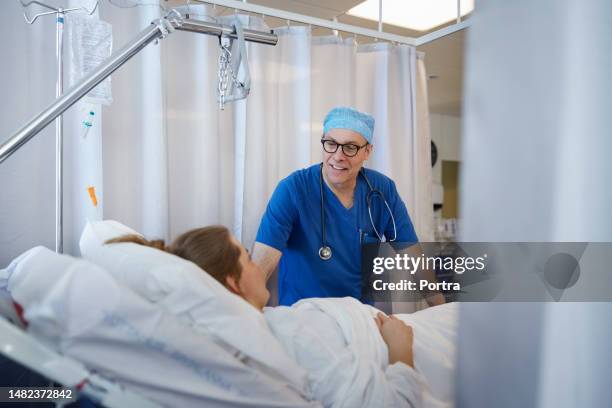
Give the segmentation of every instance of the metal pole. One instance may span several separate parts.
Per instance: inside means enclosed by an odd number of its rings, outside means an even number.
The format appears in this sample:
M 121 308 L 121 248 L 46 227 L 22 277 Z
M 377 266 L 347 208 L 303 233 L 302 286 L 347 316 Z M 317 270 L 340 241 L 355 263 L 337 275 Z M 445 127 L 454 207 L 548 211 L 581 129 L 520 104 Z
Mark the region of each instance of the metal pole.
M 456 24 L 459 24 L 461 21 L 461 10 L 460 6 L 461 0 L 457 0 L 457 13 Z
M 148 44 L 156 39 L 161 37 L 162 33 L 159 27 L 152 24 L 144 30 L 130 43 L 112 55 L 104 62 L 89 76 L 83 79 L 31 120 L 5 142 L 0 147 L 0 164 L 9 157 L 24 144 L 65 111 L 116 70 Z
M 56 119 L 56 204 L 55 210 L 56 226 L 55 249 L 56 253 L 63 253 L 63 116 L 59 115 Z M 61 98 L 63 91 L 63 34 L 65 14 L 62 9 L 59 9 L 56 18 L 56 46 L 57 68 L 56 98 Z
M 378 27 L 378 31 L 381 32 L 383 31 L 382 15 L 383 9 L 383 5 L 382 4 L 383 0 L 379 0 L 379 12 Z
M 444 27 L 438 30 L 424 35 L 418 38 L 415 45 L 418 47 L 453 33 L 470 27 L 471 23 L 471 19 L 467 19 L 458 24 L 454 24 L 450 26 Z
M 237 35 L 233 27 L 218 24 L 210 22 L 190 19 L 184 19 L 182 25 L 175 28 L 178 30 L 218 36 L 222 36 L 230 38 L 237 39 Z M 270 45 L 277 45 L 278 37 L 274 33 L 248 29 L 243 29 L 245 41 L 253 42 Z
M 260 15 L 264 15 L 290 21 L 303 23 L 309 25 L 350 33 L 366 37 L 376 38 L 382 40 L 399 43 L 400 44 L 415 45 L 415 39 L 413 38 L 361 27 L 343 23 L 336 23 L 330 20 L 294 13 L 270 7 L 261 6 L 252 2 L 246 3 L 235 0 L 192 0 L 200 3 L 211 4 L 214 6 L 221 6 L 244 11 Z

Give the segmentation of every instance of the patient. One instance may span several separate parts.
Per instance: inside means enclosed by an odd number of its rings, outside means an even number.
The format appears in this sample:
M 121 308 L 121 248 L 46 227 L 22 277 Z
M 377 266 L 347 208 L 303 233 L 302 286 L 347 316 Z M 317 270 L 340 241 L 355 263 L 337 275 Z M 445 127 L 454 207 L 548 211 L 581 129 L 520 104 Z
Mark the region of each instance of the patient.
M 267 289 L 265 275 L 252 260 L 250 255 L 235 237 L 224 226 L 209 226 L 188 231 L 178 237 L 169 247 L 161 240 L 149 241 L 138 235 L 127 235 L 107 241 L 107 244 L 114 243 L 130 242 L 152 247 L 171 253 L 196 264 L 222 284 L 230 291 L 238 295 L 256 308 L 262 311 L 268 300 L 270 295 Z M 413 359 L 412 346 L 413 336 L 411 328 L 401 321 L 393 316 L 388 317 L 379 312 L 375 320 L 382 337 L 389 349 L 389 365 L 399 361 L 413 367 Z
M 314 396 L 326 406 L 421 406 L 424 380 L 414 369 L 413 352 L 413 333 L 411 327 L 393 315 L 389 317 L 380 312 L 372 313 L 373 308 L 350 298 L 340 299 L 308 299 L 290 307 L 264 308 L 269 296 L 264 273 L 251 259 L 247 251 L 224 226 L 210 226 L 189 231 L 179 236 L 171 245 L 167 246 L 161 240 L 149 241 L 138 235 L 128 235 L 109 240 L 107 244 L 129 242 L 156 248 L 193 262 L 231 291 L 265 314 L 270 329 L 293 358 L 309 372 Z M 351 317 L 352 328 L 347 329 L 344 317 L 333 312 L 338 305 Z M 355 313 L 354 309 L 360 309 L 361 313 Z

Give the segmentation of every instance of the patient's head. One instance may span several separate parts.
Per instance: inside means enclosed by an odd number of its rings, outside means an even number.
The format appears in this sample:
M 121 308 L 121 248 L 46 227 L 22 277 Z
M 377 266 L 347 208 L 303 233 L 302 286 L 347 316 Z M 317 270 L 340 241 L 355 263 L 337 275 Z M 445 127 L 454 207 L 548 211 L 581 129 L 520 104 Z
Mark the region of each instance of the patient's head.
M 106 244 L 130 242 L 152 247 L 171 253 L 190 261 L 197 265 L 234 293 L 240 296 L 255 307 L 261 310 L 268 301 L 269 293 L 265 284 L 265 274 L 251 259 L 247 251 L 224 226 L 210 226 L 191 230 L 182 234 L 170 246 L 165 246 L 164 241 L 160 240 L 149 241 L 138 235 L 127 235 L 109 240 Z

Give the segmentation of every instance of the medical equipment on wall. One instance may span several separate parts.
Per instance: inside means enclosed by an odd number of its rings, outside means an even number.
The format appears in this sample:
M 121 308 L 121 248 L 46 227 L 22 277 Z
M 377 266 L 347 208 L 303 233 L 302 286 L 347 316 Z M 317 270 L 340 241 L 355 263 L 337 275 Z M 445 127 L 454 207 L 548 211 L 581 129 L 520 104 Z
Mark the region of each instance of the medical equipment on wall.
M 91 16 L 96 10 L 100 0 L 92 0 L 91 8 L 81 7 L 63 8 L 41 2 L 35 0 L 27 2 L 23 0 L 18 0 L 24 9 L 24 18 L 27 23 L 31 25 L 40 17 L 48 15 L 56 15 L 56 52 L 57 68 L 56 91 L 56 98 L 60 98 L 63 93 L 63 37 L 65 18 L 68 13 L 77 12 L 83 12 Z M 56 123 L 56 229 L 55 250 L 59 253 L 63 252 L 63 146 L 63 118 L 60 114 L 55 117 Z M 36 13 L 31 16 L 29 12 L 37 6 L 47 11 Z
M 367 204 L 369 218 L 374 232 L 379 241 L 382 242 L 385 238 L 383 233 L 377 229 L 373 218 L 371 209 L 373 200 L 377 197 L 383 202 L 391 219 L 394 233 L 392 238 L 387 241 L 392 242 L 397 239 L 397 231 L 396 224 L 393 213 L 383 193 L 379 190 L 374 188 L 366 175 L 365 168 L 361 168 L 359 173 L 364 179 L 368 186 L 368 192 L 366 196 L 366 206 Z M 327 260 L 331 259 L 332 255 L 331 247 L 327 244 L 326 233 L 325 210 L 325 201 L 323 187 L 323 165 L 321 165 L 320 175 L 319 179 L 321 199 L 320 205 L 321 211 L 321 222 L 322 244 L 318 252 L 319 257 L 323 260 Z

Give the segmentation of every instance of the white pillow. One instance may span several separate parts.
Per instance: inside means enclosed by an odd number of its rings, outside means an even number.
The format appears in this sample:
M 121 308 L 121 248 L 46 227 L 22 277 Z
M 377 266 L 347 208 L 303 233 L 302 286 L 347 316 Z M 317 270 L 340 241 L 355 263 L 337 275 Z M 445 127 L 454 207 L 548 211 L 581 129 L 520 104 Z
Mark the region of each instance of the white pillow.
M 11 290 L 15 290 L 15 286 L 17 286 L 27 278 L 20 273 L 22 269 L 21 266 L 30 258 L 35 256 L 42 251 L 47 249 L 39 245 L 25 252 L 16 258 L 4 269 L 0 269 L 0 313 L 15 324 L 25 329 L 27 324 L 22 314 L 17 309 L 14 303 L 15 299 L 11 294 Z M 48 286 L 58 278 L 60 272 L 52 268 L 49 272 L 39 278 L 39 285 Z M 24 289 L 20 294 L 20 298 L 36 300 L 39 295 L 33 290 L 27 291 L 27 281 Z M 20 308 L 22 304 L 17 303 Z
M 282 347 L 270 331 L 262 314 L 241 298 L 230 292 L 217 281 L 193 263 L 163 251 L 133 243 L 105 244 L 107 240 L 128 234 L 135 234 L 133 230 L 117 222 L 108 220 L 88 223 L 83 232 L 80 242 L 80 249 L 83 257 L 105 268 L 121 282 L 151 302 L 158 304 L 196 329 L 204 330 L 265 367 L 272 370 L 270 374 L 278 376 L 291 383 L 299 389 L 305 389 L 308 375 L 284 352 Z
M 305 401 L 303 396 L 285 382 L 276 381 L 245 365 L 206 336 L 179 322 L 176 317 L 120 284 L 105 270 L 87 261 L 57 254 L 43 247 L 38 247 L 28 252 L 27 256 L 19 258 L 7 279 L 7 287 L 13 299 L 23 307 L 29 333 L 62 354 L 80 361 L 90 369 L 112 381 L 116 381 L 166 406 L 175 407 L 255 407 L 288 406 L 311 407 L 316 404 Z M 56 363 L 40 361 L 46 364 Z

